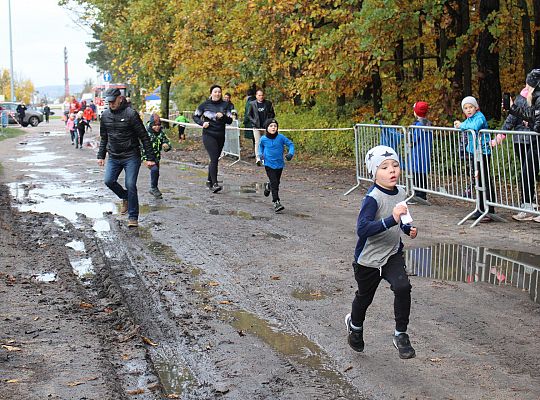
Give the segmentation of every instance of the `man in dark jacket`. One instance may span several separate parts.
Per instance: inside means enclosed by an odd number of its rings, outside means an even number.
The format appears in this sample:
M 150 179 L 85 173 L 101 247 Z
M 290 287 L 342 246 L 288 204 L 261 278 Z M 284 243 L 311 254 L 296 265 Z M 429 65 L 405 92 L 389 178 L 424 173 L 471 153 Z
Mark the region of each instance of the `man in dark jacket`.
M 249 109 L 247 114 L 253 128 L 254 139 L 255 139 L 254 147 L 257 165 L 261 165 L 259 150 L 260 137 L 265 134 L 264 122 L 268 119 L 275 118 L 275 114 L 273 106 L 271 102 L 265 99 L 263 90 L 259 89 L 256 93 L 256 100 L 250 102 Z
M 24 103 L 22 103 L 18 105 L 16 109 L 18 116 L 18 121 L 21 126 L 24 122 L 25 114 L 25 110 L 26 112 L 27 108 Z
M 140 142 L 142 142 L 146 158 L 145 165 L 150 168 L 155 164 L 155 157 L 153 149 L 145 128 L 137 112 L 128 106 L 124 96 L 122 96 L 120 90 L 110 88 L 105 93 L 105 100 L 110 106 L 102 114 L 100 122 L 100 144 L 97 156 L 99 166 L 104 166 L 106 153 L 109 154 L 104 179 L 105 183 L 122 201 L 121 215 L 128 213 L 128 227 L 138 227 L 139 204 L 136 184 L 141 163 L 141 157 Z M 119 176 L 124 169 L 126 190 L 117 182 Z

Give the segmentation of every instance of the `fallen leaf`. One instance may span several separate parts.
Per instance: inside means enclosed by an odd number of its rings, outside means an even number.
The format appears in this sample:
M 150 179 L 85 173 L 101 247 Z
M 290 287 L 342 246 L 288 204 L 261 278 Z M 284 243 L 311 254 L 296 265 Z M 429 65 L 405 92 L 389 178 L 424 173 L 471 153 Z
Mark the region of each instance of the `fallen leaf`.
M 68 381 L 67 386 L 72 387 L 74 387 L 85 383 L 91 381 L 96 380 L 99 378 L 97 377 L 87 377 L 89 378 L 85 378 L 79 381 L 69 382 Z
M 133 390 L 131 390 L 127 391 L 127 394 L 130 395 L 136 395 L 141 394 L 145 392 L 145 390 L 141 388 Z
M 6 345 L 2 345 L 2 348 L 6 349 L 8 351 L 20 351 L 23 350 L 19 347 Z
M 210 286 L 219 286 L 219 282 L 213 281 L 212 281 L 208 283 Z
M 121 356 L 122 360 L 126 361 L 130 359 L 131 358 L 130 355 L 126 354 L 124 354 Z
M 231 301 L 227 300 L 223 300 L 218 303 L 220 304 L 231 304 Z
M 179 399 L 180 397 L 179 395 L 175 394 L 170 394 L 166 396 L 166 398 L 171 399 Z
M 354 368 L 352 367 L 354 366 L 350 365 L 344 369 L 343 372 L 347 372 L 352 369 Z
M 40 317 L 38 316 L 33 319 L 35 321 L 39 320 Z
M 205 311 L 209 312 L 213 311 L 213 307 L 212 307 L 208 305 L 207 305 L 202 309 Z
M 21 381 L 18 379 L 10 379 L 5 381 L 7 382 L 5 383 L 18 383 Z
M 86 302 L 81 302 L 79 306 L 81 307 L 79 308 L 83 308 L 87 309 L 95 307 L 91 304 Z
M 143 341 L 144 342 L 149 345 L 154 346 L 158 346 L 158 344 L 154 342 L 150 339 L 144 336 L 141 336 L 141 337 Z
M 430 361 L 433 362 L 441 362 L 442 360 L 442 359 L 437 357 L 435 358 L 431 358 Z
M 280 276 L 271 276 L 271 279 L 274 280 L 280 280 L 281 279 Z

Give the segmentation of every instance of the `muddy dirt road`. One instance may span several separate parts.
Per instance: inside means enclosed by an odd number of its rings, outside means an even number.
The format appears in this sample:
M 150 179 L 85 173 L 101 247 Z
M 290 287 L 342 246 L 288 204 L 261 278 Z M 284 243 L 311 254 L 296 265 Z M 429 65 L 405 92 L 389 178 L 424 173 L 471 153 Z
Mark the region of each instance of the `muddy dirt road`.
M 285 211 L 275 215 L 270 200 L 262 195 L 264 170 L 244 161 L 229 167 L 230 160 L 221 160 L 220 171 L 225 190 L 214 196 L 204 186 L 206 157 L 198 142 L 166 154 L 162 163 L 160 187 L 165 196 L 159 201 L 148 194 L 149 172 L 142 167 L 138 183 L 141 212 L 139 229 L 127 229 L 127 218 L 118 214 L 119 200 L 102 184 L 103 170 L 96 165 L 95 132 L 90 134 L 82 151 L 72 147 L 59 121 L 26 130 L 24 136 L 0 142 L 1 179 L 0 204 L 0 398 L 9 399 L 335 399 L 540 399 L 540 301 L 539 297 L 540 223 L 488 223 L 472 229 L 455 225 L 470 209 L 434 197 L 432 206 L 410 206 L 420 233 L 417 239 L 404 238 L 413 288 L 413 304 L 409 332 L 418 357 L 401 361 L 392 345 L 393 321 L 392 294 L 386 283 L 381 286 L 365 320 L 365 353 L 355 353 L 347 346 L 344 316 L 349 312 L 355 289 L 351 265 L 355 242 L 355 222 L 364 187 L 346 197 L 342 195 L 354 182 L 354 171 L 306 168 L 293 161 L 284 172 L 281 195 Z

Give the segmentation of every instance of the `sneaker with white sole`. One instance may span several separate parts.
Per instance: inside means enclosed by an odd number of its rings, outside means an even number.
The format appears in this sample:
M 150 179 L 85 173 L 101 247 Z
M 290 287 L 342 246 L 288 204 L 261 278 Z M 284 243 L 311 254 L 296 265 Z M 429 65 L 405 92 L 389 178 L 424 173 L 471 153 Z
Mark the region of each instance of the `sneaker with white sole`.
M 268 197 L 270 193 L 270 184 L 269 182 L 265 182 L 264 185 L 264 191 L 263 193 L 265 197 Z
M 274 211 L 277 213 L 285 209 L 285 207 L 281 204 L 279 200 L 278 200 L 274 202 Z
M 532 221 L 539 223 L 540 223 L 540 216 L 537 216 L 533 218 Z
M 151 188 L 148 192 L 156 198 L 162 198 L 162 194 L 158 188 L 157 187 L 155 188 Z
M 534 219 L 534 217 L 533 215 L 522 211 L 517 214 L 513 215 L 512 218 L 517 221 L 530 221 Z
M 407 333 L 401 333 L 398 335 L 393 337 L 393 341 L 394 347 L 398 350 L 400 359 L 408 359 L 416 357 L 415 351 L 410 342 L 409 337 Z
M 351 319 L 351 314 L 347 314 L 345 318 L 345 323 L 347 327 L 348 339 L 348 344 L 354 351 L 361 352 L 364 350 L 363 329 L 358 330 L 352 328 Z

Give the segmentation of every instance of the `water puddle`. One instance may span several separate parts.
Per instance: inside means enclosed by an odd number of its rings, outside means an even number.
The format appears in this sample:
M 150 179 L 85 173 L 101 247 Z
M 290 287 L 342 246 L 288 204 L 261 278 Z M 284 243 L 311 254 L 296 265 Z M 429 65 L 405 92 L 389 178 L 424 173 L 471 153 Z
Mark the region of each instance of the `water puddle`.
M 94 272 L 92 260 L 91 258 L 81 258 L 83 259 L 72 260 L 70 259 L 71 266 L 76 275 L 80 278 L 84 278 L 92 276 Z
M 43 136 L 53 137 L 60 136 L 66 136 L 67 138 L 67 133 L 64 131 L 43 131 L 45 132 L 41 132 Z
M 227 190 L 233 193 L 240 194 L 248 194 L 261 193 L 262 195 L 264 188 L 264 184 L 262 183 L 257 183 L 255 182 L 250 184 L 244 185 L 225 185 Z
M 326 298 L 327 294 L 323 291 L 316 289 L 297 289 L 292 292 L 292 296 L 297 299 L 307 301 L 321 300 Z
M 101 219 L 95 221 L 92 227 L 93 230 L 98 233 L 110 232 L 111 228 L 109 222 L 105 220 Z
M 291 215 L 304 219 L 311 218 L 311 216 L 306 214 L 298 213 L 291 213 Z
M 196 380 L 189 369 L 182 364 L 184 363 L 169 359 L 157 353 L 153 358 L 152 362 L 163 388 L 164 393 L 166 398 L 181 398 L 182 393 L 187 392 L 192 388 L 197 386 Z
M 236 330 L 254 335 L 271 347 L 277 352 L 286 356 L 296 362 L 309 368 L 318 375 L 325 377 L 324 385 L 335 387 L 336 393 L 349 398 L 358 398 L 358 392 L 338 373 L 330 367 L 326 367 L 325 362 L 326 356 L 318 346 L 303 335 L 295 334 L 290 334 L 279 331 L 277 327 L 271 325 L 266 321 L 261 319 L 250 313 L 243 311 L 235 311 L 221 310 L 220 313 L 221 318 L 229 322 Z
M 426 247 L 407 249 L 405 254 L 407 269 L 411 275 L 449 281 L 454 281 L 470 283 L 483 282 L 498 286 L 510 286 L 528 292 L 533 302 L 540 303 L 540 297 L 537 293 L 540 289 L 540 256 L 534 254 L 510 250 L 503 250 L 481 247 L 474 247 L 465 245 L 441 243 Z
M 75 174 L 71 173 L 68 169 L 64 168 L 40 168 L 38 169 L 23 169 L 20 171 L 27 172 L 36 172 L 54 175 L 58 175 L 65 179 L 66 181 L 70 181 L 75 178 Z
M 64 246 L 69 247 L 76 251 L 80 252 L 84 252 L 85 250 L 85 246 L 84 242 L 80 241 L 72 240 L 74 241 L 69 242 Z
M 268 217 L 261 216 L 257 216 L 245 211 L 239 210 L 226 210 L 210 209 L 209 208 L 208 213 L 212 215 L 227 215 L 234 216 L 247 220 L 261 220 L 266 221 L 271 219 Z
M 47 165 L 47 163 L 60 159 L 64 157 L 51 152 L 40 152 L 42 153 L 30 155 L 22 157 L 16 158 L 15 161 L 24 163 L 35 164 Z
M 39 282 L 46 283 L 56 282 L 57 276 L 55 273 L 48 272 L 46 273 L 42 273 L 35 276 L 34 277 L 35 280 Z
M 191 200 L 191 197 L 185 196 L 178 196 L 176 197 L 172 197 L 173 200 L 180 200 L 184 201 L 187 200 Z
M 191 275 L 194 277 L 196 277 L 202 275 L 202 269 L 198 268 L 193 268 L 191 271 Z
M 139 227 L 137 234 L 137 236 L 144 240 L 147 244 L 150 251 L 164 260 L 170 262 L 174 264 L 182 264 L 183 260 L 178 257 L 175 251 L 172 246 L 167 245 L 153 239 L 152 233 L 149 228 L 143 227 Z

